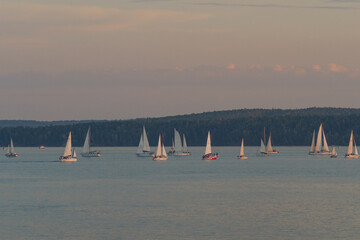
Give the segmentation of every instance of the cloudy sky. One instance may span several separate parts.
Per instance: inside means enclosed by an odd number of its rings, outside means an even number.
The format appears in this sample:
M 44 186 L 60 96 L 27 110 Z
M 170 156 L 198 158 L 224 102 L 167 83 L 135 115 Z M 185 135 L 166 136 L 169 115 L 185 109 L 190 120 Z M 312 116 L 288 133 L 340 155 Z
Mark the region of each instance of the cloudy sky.
M 81 119 L 124 119 L 140 117 L 150 117 L 239 108 L 295 108 L 317 106 L 360 107 L 360 0 L 199 0 L 49 0 L 0 1 L 0 119 L 25 119 L 48 120 Z

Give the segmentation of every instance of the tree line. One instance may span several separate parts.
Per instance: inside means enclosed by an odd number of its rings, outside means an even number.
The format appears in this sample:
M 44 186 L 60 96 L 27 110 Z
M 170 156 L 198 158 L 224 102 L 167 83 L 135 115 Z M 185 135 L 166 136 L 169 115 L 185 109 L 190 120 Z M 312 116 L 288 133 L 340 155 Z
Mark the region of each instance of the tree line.
M 3 147 L 8 145 L 12 136 L 15 146 L 64 146 L 69 132 L 72 132 L 73 146 L 82 146 L 88 127 L 91 127 L 91 145 L 96 146 L 138 146 L 142 127 L 146 127 L 148 138 L 151 146 L 156 146 L 159 134 L 161 134 L 165 145 L 170 146 L 173 138 L 173 129 L 176 128 L 181 134 L 185 134 L 189 146 L 205 146 L 206 142 L 207 132 L 211 130 L 212 142 L 213 146 L 239 146 L 243 137 L 247 146 L 259 146 L 265 127 L 267 137 L 271 131 L 273 144 L 279 146 L 309 146 L 311 143 L 313 131 L 318 129 L 321 122 L 324 128 L 327 139 L 329 145 L 348 145 L 350 130 L 354 130 L 355 139 L 360 143 L 360 114 L 333 114 L 328 115 L 294 114 L 277 114 L 261 116 L 252 116 L 223 118 L 220 113 L 219 117 L 199 118 L 195 116 L 191 118 L 185 118 L 181 117 L 141 119 L 80 123 L 68 125 L 56 125 L 36 127 L 0 127 L 0 143 Z

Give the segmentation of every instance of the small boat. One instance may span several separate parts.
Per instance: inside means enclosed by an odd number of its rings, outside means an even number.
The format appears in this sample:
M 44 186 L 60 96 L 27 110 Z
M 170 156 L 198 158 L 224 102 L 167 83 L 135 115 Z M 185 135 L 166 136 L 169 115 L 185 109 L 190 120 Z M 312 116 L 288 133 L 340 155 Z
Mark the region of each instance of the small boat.
M 187 146 L 185 138 L 185 135 L 183 135 L 183 143 L 182 145 L 181 138 L 179 133 L 175 128 L 174 131 L 174 136 L 173 147 L 171 151 L 170 151 L 172 155 L 177 156 L 188 156 L 192 154 L 187 150 Z
M 100 151 L 92 150 L 90 148 L 90 128 L 89 126 L 87 133 L 84 143 L 83 150 L 81 154 L 82 157 L 100 157 L 101 155 Z
M 244 151 L 244 139 L 242 138 L 241 148 L 240 149 L 240 153 L 238 157 L 238 159 L 243 160 L 249 159 L 247 158 L 249 157 L 245 156 Z
M 353 129 L 351 132 L 349 143 L 348 150 L 346 154 L 345 153 L 345 158 L 352 159 L 358 158 L 359 156 L 358 151 L 357 149 L 355 140 L 353 136 Z
M 313 133 L 312 143 L 310 149 L 309 155 L 330 155 L 332 154 L 330 150 L 329 149 L 326 139 L 325 134 L 321 123 L 320 125 L 316 142 L 316 146 L 314 146 L 315 142 L 315 130 Z
M 69 132 L 69 134 L 66 145 L 63 155 L 59 157 L 59 160 L 62 162 L 76 162 L 77 160 L 76 152 L 75 149 L 72 149 L 71 132 Z
M 263 139 L 261 139 L 260 150 L 259 148 L 260 153 L 264 156 L 267 156 L 268 154 L 266 151 L 266 149 Z
M 39 145 L 39 149 L 43 150 L 44 148 L 45 150 L 45 146 L 41 145 L 40 147 Z
M 207 143 L 206 146 L 205 153 L 202 158 L 204 160 L 216 160 L 218 156 L 218 153 L 212 153 L 211 146 L 211 142 L 210 131 L 208 131 Z
M 143 130 L 140 139 L 139 144 L 136 155 L 139 157 L 153 157 L 153 153 L 154 154 L 151 150 L 149 144 L 145 128 L 143 125 Z
M 332 152 L 331 158 L 337 158 L 338 155 L 336 151 L 335 146 L 333 146 L 332 150 L 331 154 Z
M 7 153 L 4 155 L 7 157 L 18 157 L 18 154 L 15 152 L 12 138 L 10 140 L 10 146 L 8 146 Z
M 164 145 L 161 142 L 161 135 L 159 135 L 159 138 L 157 150 L 156 154 L 153 156 L 153 160 L 156 161 L 166 161 L 168 158 Z

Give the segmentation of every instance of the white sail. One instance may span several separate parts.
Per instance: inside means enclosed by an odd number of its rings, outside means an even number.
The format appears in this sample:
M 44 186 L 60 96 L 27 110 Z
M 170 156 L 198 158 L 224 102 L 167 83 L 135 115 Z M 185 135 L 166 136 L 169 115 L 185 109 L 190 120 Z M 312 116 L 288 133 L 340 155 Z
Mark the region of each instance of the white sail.
M 351 133 L 349 143 L 347 154 L 349 154 L 349 155 L 353 153 L 353 141 L 354 143 L 353 136 L 353 131 L 351 131 Z
M 211 142 L 210 131 L 208 131 L 207 144 L 206 143 L 205 156 L 206 154 L 210 154 L 212 153 L 211 146 Z
M 89 153 L 90 151 L 90 127 L 89 127 L 87 132 L 84 144 L 82 153 Z
M 322 124 L 320 124 L 320 125 L 317 137 L 316 146 L 315 150 L 316 152 L 320 152 L 321 151 L 322 141 L 322 130 L 323 132 L 322 128 Z
M 273 152 L 273 150 L 271 142 L 271 132 L 269 135 L 269 139 L 267 145 L 266 151 L 269 152 Z
M 166 149 L 165 148 L 163 143 L 162 148 L 162 155 L 163 157 L 167 157 Z
M 265 150 L 265 145 L 262 139 L 261 140 L 260 152 L 262 153 L 265 153 L 266 149 Z
M 72 155 L 72 147 L 71 136 L 71 132 L 70 130 L 69 134 L 65 149 L 64 154 L 63 152 L 63 156 L 68 156 Z
M 146 151 L 150 151 L 149 141 L 148 140 L 145 128 L 143 125 L 143 137 L 142 135 L 143 139 L 143 150 Z
M 142 153 L 143 151 L 143 147 L 144 149 L 143 144 L 143 136 L 141 133 L 141 135 L 138 147 L 137 152 L 138 153 Z
M 157 149 L 156 156 L 161 156 L 162 151 L 161 140 L 161 135 L 159 135 L 159 137 Z
M 10 151 L 10 145 L 8 145 L 7 152 L 9 155 Z
M 10 153 L 15 153 L 13 142 L 12 138 L 11 137 L 10 146 Z
M 176 152 L 180 152 L 182 151 L 182 147 L 181 138 L 179 133 L 175 128 L 174 130 L 174 144 L 175 150 Z
M 240 156 L 244 156 L 245 155 L 244 152 L 244 141 L 242 138 L 242 141 L 240 151 Z
M 323 146 L 322 150 L 328 152 L 329 152 L 329 148 L 327 143 L 324 131 L 323 129 Z
M 355 138 L 354 140 L 354 155 L 359 155 L 358 152 L 356 145 Z
M 315 152 L 315 131 L 314 129 L 313 136 L 311 146 L 310 148 L 310 152 L 313 153 Z
M 184 133 L 183 135 L 183 151 L 185 152 L 189 151 L 187 149 L 187 144 Z

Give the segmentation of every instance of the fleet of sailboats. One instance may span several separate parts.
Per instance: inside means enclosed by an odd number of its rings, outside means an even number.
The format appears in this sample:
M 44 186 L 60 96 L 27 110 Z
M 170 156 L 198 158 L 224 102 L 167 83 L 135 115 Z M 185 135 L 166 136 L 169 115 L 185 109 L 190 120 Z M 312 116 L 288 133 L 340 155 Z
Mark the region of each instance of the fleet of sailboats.
M 69 134 L 65 148 L 63 155 L 59 157 L 59 160 L 62 162 L 76 162 L 77 160 L 76 151 L 72 147 L 71 131 L 70 130 Z
M 202 158 L 204 160 L 216 160 L 218 156 L 218 153 L 212 153 L 211 144 L 211 142 L 210 131 L 208 131 L 207 143 L 206 146 L 205 153 Z
M 153 157 L 153 160 L 158 161 L 166 161 L 168 158 L 165 148 L 161 141 L 161 135 L 159 135 L 159 137 L 157 149 L 156 153 Z
M 139 157 L 153 157 L 153 154 L 155 154 L 151 151 L 147 136 L 146 131 L 144 126 L 143 125 L 143 130 L 141 135 L 138 147 L 136 155 Z
M 325 134 L 321 123 L 319 129 L 317 136 L 316 145 L 315 144 L 315 130 L 313 133 L 312 143 L 310 148 L 309 155 L 331 155 L 332 153 L 329 149 L 326 139 Z
M 12 138 L 10 138 L 10 144 L 7 149 L 7 153 L 4 155 L 7 157 L 16 157 L 19 155 L 15 152 Z
M 249 157 L 245 156 L 244 149 L 244 140 L 242 137 L 242 141 L 240 151 L 240 155 L 239 153 L 238 157 L 240 160 L 244 160 L 249 159 L 247 158 Z
M 88 129 L 84 143 L 83 150 L 81 153 L 81 156 L 86 157 L 100 157 L 101 155 L 100 151 L 92 150 L 90 148 L 90 126 Z
M 358 151 L 357 149 L 355 140 L 353 134 L 353 129 L 351 132 L 348 148 L 346 155 L 345 153 L 345 158 L 354 159 L 359 157 Z
M 186 144 L 185 134 L 183 134 L 183 141 L 182 143 L 181 138 L 179 133 L 174 127 L 174 138 L 172 146 L 172 148 L 169 152 L 170 155 L 179 156 L 187 156 L 191 155 L 187 148 L 187 142 Z

